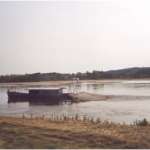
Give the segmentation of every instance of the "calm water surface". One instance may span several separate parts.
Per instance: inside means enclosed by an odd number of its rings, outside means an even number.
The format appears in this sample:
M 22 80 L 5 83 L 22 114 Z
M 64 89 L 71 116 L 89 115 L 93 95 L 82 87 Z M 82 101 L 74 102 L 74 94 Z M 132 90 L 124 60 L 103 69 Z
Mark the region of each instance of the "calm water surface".
M 121 98 L 115 98 L 105 101 L 97 101 L 74 103 L 61 103 L 58 105 L 39 105 L 31 104 L 27 102 L 8 103 L 7 90 L 11 89 L 15 91 L 28 92 L 27 88 L 32 88 L 36 87 L 41 88 L 45 87 L 47 88 L 62 87 L 60 86 L 32 86 L 4 85 L 0 85 L 0 115 L 7 116 L 22 116 L 24 113 L 26 117 L 34 116 L 43 115 L 47 117 L 64 115 L 72 117 L 79 113 L 80 118 L 83 119 L 83 116 L 86 115 L 89 117 L 94 117 L 95 119 L 99 117 L 103 120 L 113 121 L 117 123 L 122 123 L 124 122 L 128 124 L 133 123 L 133 120 L 141 120 L 144 118 L 150 119 L 150 81 L 131 81 L 109 82 L 102 82 L 98 84 L 92 83 L 87 83 L 79 84 L 77 88 L 78 92 L 82 92 L 83 91 L 91 93 L 109 95 L 121 95 Z M 65 85 L 66 89 L 63 91 L 68 93 L 69 86 Z M 139 97 L 135 99 L 131 96 L 136 96 Z M 146 98 L 142 98 L 142 96 L 147 96 Z

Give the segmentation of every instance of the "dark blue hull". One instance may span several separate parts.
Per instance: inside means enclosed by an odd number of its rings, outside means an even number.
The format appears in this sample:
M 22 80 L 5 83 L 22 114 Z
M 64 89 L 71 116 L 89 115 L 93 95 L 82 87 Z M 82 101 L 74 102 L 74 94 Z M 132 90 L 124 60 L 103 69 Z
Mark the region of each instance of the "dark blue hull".
M 23 102 L 27 101 L 31 102 L 30 101 L 34 102 L 41 101 L 54 101 L 52 102 L 56 101 L 55 102 L 63 100 L 70 100 L 73 98 L 69 96 L 70 93 L 53 94 L 34 94 L 22 93 L 12 92 L 8 92 L 8 102 Z

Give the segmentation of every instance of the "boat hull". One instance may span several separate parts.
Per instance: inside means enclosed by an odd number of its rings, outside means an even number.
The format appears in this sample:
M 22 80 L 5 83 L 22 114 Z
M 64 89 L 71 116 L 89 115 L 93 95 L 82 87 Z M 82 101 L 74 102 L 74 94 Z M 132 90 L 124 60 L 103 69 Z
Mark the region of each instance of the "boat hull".
M 67 99 L 71 100 L 73 98 L 69 96 L 70 93 L 53 94 L 34 94 L 22 93 L 12 92 L 8 92 L 8 102 L 26 102 L 30 101 L 34 102 L 35 100 L 35 102 L 40 101 L 55 101 L 55 102 L 63 100 L 69 100 Z

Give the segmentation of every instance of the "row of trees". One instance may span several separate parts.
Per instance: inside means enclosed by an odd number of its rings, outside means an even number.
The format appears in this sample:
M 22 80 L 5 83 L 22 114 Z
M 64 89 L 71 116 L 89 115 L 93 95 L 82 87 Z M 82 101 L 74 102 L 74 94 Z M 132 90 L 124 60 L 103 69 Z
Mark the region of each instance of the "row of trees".
M 75 75 L 74 73 L 70 74 L 52 73 L 38 73 L 30 74 L 18 75 L 14 74 L 8 75 L 1 75 L 0 78 L 0 83 L 13 82 L 30 82 L 47 81 L 65 80 L 72 80 L 72 78 L 80 78 L 81 80 L 90 79 L 116 79 L 133 78 L 150 78 L 150 68 L 146 69 L 141 69 L 135 72 L 125 73 L 107 73 L 102 71 L 98 71 L 94 70 L 93 72 L 88 72 L 88 71 L 85 73 L 77 72 Z

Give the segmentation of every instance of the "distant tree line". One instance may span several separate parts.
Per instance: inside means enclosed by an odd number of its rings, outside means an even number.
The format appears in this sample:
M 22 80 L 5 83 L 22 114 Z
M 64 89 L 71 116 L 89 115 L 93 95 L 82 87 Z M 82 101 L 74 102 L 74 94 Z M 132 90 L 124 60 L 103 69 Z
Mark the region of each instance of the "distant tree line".
M 124 71 L 112 73 L 110 72 L 97 71 L 95 70 L 92 72 L 87 71 L 86 73 L 77 72 L 76 74 L 72 73 L 72 74 L 67 73 L 69 74 L 54 73 L 56 72 L 50 73 L 36 73 L 30 74 L 18 75 L 14 74 L 8 75 L 1 75 L 0 78 L 0 83 L 18 82 L 32 82 L 45 81 L 49 81 L 66 80 L 72 80 L 72 78 L 79 78 L 80 80 L 97 79 L 121 79 L 138 78 L 150 78 L 150 68 L 141 68 L 141 69 L 127 73 L 122 72 Z

